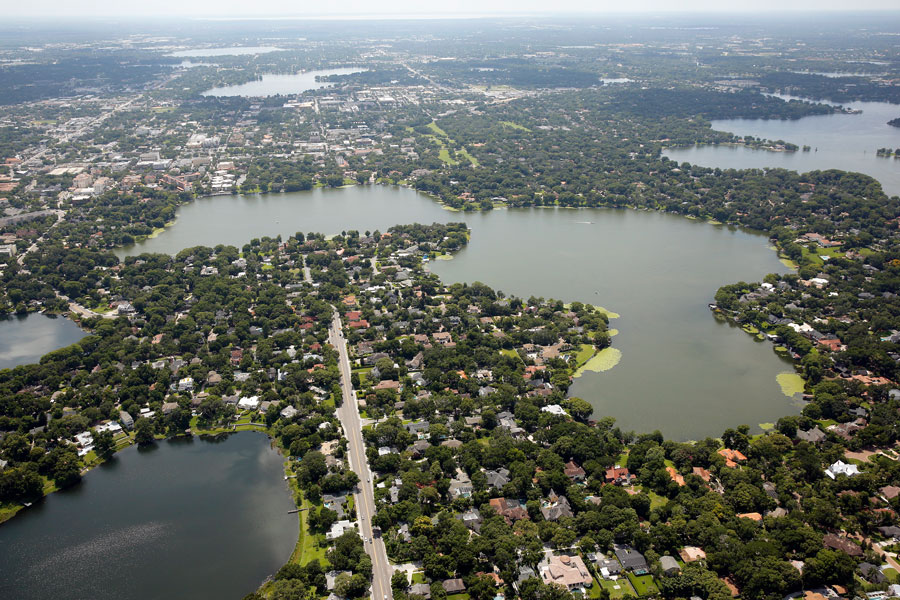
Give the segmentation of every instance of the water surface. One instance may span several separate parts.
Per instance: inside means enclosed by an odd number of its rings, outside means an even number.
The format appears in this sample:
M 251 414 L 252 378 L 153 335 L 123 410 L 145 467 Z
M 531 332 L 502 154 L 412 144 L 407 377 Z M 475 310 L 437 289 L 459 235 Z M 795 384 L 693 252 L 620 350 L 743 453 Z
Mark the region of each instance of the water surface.
M 282 50 L 281 48 L 268 46 L 255 46 L 251 47 L 236 47 L 208 48 L 190 49 L 173 52 L 168 55 L 174 57 L 206 57 L 229 56 L 239 56 L 268 53 Z
M 0 318 L 0 369 L 12 368 L 21 365 L 35 363 L 46 353 L 78 342 L 88 334 L 67 318 L 34 313 L 28 315 Z
M 242 84 L 214 88 L 204 92 L 203 96 L 228 97 L 234 96 L 257 97 L 298 94 L 308 90 L 324 88 L 334 84 L 326 81 L 317 81 L 315 77 L 334 75 L 343 75 L 361 72 L 361 69 L 343 68 L 342 69 L 316 70 L 295 74 L 264 74 L 260 80 L 253 81 Z
M 856 102 L 845 106 L 863 111 L 859 114 L 814 115 L 794 120 L 733 119 L 712 121 L 712 129 L 744 136 L 786 141 L 801 146 L 810 145 L 810 152 L 776 152 L 724 145 L 706 145 L 665 150 L 664 155 L 674 160 L 710 167 L 741 169 L 754 168 L 782 168 L 803 172 L 817 170 L 836 169 L 864 173 L 877 179 L 888 195 L 900 195 L 900 159 L 875 156 L 878 148 L 900 148 L 900 128 L 888 126 L 887 122 L 900 116 L 900 105 L 881 102 Z M 791 96 L 778 96 L 787 99 Z
M 532 208 L 467 214 L 444 211 L 430 198 L 406 189 L 381 186 L 368 186 L 273 195 L 222 196 L 197 200 L 179 209 L 176 223 L 159 236 L 117 253 L 121 256 L 143 252 L 175 253 L 193 245 L 233 244 L 241 247 L 254 237 L 315 231 L 327 234 L 350 230 L 384 230 L 396 223 L 465 221 L 472 230 L 471 244 L 453 260 L 432 262 L 431 269 L 448 282 L 483 282 L 512 295 L 551 297 L 600 305 L 623 315 L 611 323 L 620 333 L 612 342 L 622 353 L 620 364 L 608 372 L 584 374 L 571 391 L 594 404 L 597 416 L 613 415 L 624 428 L 647 432 L 658 428 L 671 437 L 686 439 L 720 434 L 727 427 L 745 423 L 753 427 L 799 411 L 796 403 L 782 394 L 775 376 L 792 368 L 773 354 L 771 344 L 757 342 L 743 332 L 715 321 L 706 307 L 720 285 L 741 281 L 760 281 L 767 272 L 786 272 L 763 236 L 660 213 L 604 209 L 569 210 Z
M 160 600 L 172 598 L 240 598 L 254 590 L 289 558 L 298 536 L 298 516 L 286 514 L 294 505 L 283 479 L 282 460 L 262 434 L 241 433 L 216 443 L 197 440 L 167 441 L 148 451 L 131 447 L 117 454 L 113 462 L 89 472 L 76 488 L 51 495 L 0 526 L 0 597 L 12 599 L 83 598 L 121 600 Z

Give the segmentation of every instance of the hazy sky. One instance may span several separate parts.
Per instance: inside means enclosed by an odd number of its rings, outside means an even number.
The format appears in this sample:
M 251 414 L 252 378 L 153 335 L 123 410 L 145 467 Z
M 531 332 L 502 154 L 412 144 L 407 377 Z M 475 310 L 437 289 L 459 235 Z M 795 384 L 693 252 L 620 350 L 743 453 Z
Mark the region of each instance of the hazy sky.
M 308 15 L 338 15 L 342 16 L 365 15 L 381 16 L 437 13 L 462 15 L 538 13 L 676 11 L 696 12 L 814 10 L 898 10 L 900 6 L 896 0 L 756 0 L 594 0 L 335 0 L 329 1 L 289 0 L 11 0 L 0 0 L 4 16 L 85 16 L 190 16 L 223 17 L 235 16 L 254 17 Z

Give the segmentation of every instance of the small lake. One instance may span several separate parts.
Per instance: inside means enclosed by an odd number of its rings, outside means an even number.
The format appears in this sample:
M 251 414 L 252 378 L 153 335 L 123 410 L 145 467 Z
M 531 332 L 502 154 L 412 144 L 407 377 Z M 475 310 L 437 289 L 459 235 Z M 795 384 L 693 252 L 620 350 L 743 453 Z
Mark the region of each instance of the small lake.
M 268 46 L 254 46 L 252 47 L 231 47 L 196 49 L 190 49 L 173 52 L 167 55 L 173 57 L 208 57 L 231 56 L 239 56 L 261 54 L 283 50 L 281 48 Z
M 295 506 L 283 478 L 282 459 L 263 434 L 241 433 L 213 443 L 194 439 L 163 442 L 148 451 L 132 446 L 117 454 L 115 460 L 88 473 L 81 484 L 70 490 L 55 493 L 0 526 L 0 597 L 14 599 L 76 598 L 150 600 L 185 597 L 186 590 L 201 590 L 204 598 L 240 598 L 256 589 L 267 576 L 274 574 L 289 557 L 296 542 L 299 528 L 297 516 L 286 513 Z
M 308 90 L 324 88 L 334 84 L 326 81 L 317 81 L 317 76 L 344 75 L 361 72 L 361 69 L 345 68 L 327 70 L 316 70 L 295 74 L 264 74 L 261 79 L 241 84 L 214 88 L 202 93 L 203 96 L 226 97 L 240 96 L 245 97 L 259 97 L 298 94 Z
M 465 221 L 472 230 L 471 244 L 453 260 L 432 262 L 431 269 L 449 283 L 481 281 L 509 294 L 550 297 L 599 305 L 622 315 L 610 323 L 619 332 L 612 345 L 623 354 L 618 365 L 606 372 L 588 372 L 577 380 L 571 391 L 595 405 L 597 416 L 613 415 L 623 428 L 646 432 L 658 429 L 675 439 L 692 439 L 721 434 L 726 427 L 747 424 L 753 427 L 799 411 L 796 400 L 783 395 L 775 377 L 793 368 L 773 353 L 771 344 L 759 342 L 739 330 L 716 321 L 707 308 L 719 286 L 740 281 L 760 281 L 767 272 L 786 272 L 764 236 L 656 212 L 603 209 L 575 210 L 535 208 L 472 213 L 448 212 L 430 198 L 407 189 L 379 185 L 283 194 L 211 197 L 197 200 L 178 209 L 176 223 L 157 237 L 116 253 L 121 257 L 146 252 L 175 253 L 189 246 L 227 244 L 242 246 L 254 237 L 314 231 L 329 234 L 351 229 L 384 231 L 396 223 Z
M 751 136 L 773 140 L 782 140 L 801 146 L 810 145 L 810 152 L 775 152 L 751 149 L 743 146 L 707 145 L 665 150 L 664 155 L 676 161 L 723 169 L 783 168 L 801 172 L 834 169 L 864 173 L 877 179 L 889 195 L 900 195 L 900 159 L 876 157 L 876 150 L 883 147 L 900 148 L 900 128 L 888 126 L 887 122 L 900 116 L 900 105 L 881 102 L 856 102 L 844 106 L 861 110 L 862 114 L 848 114 L 814 115 L 795 120 L 734 119 L 712 121 L 712 128 L 742 136 Z M 778 96 L 787 99 L 791 96 Z
M 38 362 L 43 355 L 54 350 L 76 343 L 88 334 L 68 318 L 33 313 L 28 315 L 0 318 L 0 370 Z

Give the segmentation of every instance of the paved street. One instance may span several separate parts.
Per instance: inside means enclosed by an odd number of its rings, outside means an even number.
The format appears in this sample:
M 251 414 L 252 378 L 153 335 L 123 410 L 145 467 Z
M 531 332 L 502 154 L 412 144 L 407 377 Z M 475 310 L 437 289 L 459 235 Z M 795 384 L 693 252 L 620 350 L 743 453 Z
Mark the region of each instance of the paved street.
M 390 582 L 393 570 L 388 560 L 385 547 L 381 538 L 374 538 L 372 530 L 372 519 L 375 513 L 374 493 L 362 435 L 362 426 L 355 394 L 350 381 L 351 373 L 346 340 L 343 335 L 340 315 L 335 311 L 328 339 L 339 352 L 339 365 L 343 398 L 342 406 L 336 411 L 348 442 L 348 454 L 350 467 L 360 477 L 359 491 L 354 493 L 354 497 L 360 533 L 367 541 L 364 547 L 372 559 L 373 569 L 372 596 L 374 600 L 388 600 L 392 598 Z

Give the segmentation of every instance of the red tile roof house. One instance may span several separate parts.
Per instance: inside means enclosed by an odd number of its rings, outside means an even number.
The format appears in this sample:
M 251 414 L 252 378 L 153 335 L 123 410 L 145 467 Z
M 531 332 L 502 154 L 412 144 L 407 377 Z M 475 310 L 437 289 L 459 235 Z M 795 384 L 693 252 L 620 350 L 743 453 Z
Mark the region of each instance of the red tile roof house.
M 605 473 L 605 479 L 607 483 L 627 485 L 631 479 L 631 475 L 627 468 L 616 467 L 607 469 Z
M 739 451 L 726 448 L 718 450 L 718 453 L 725 458 L 726 464 L 727 467 L 732 468 L 736 467 L 738 462 L 742 462 L 748 459 Z

